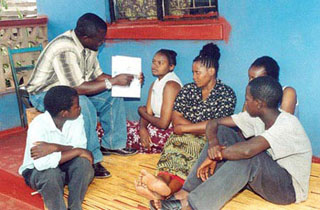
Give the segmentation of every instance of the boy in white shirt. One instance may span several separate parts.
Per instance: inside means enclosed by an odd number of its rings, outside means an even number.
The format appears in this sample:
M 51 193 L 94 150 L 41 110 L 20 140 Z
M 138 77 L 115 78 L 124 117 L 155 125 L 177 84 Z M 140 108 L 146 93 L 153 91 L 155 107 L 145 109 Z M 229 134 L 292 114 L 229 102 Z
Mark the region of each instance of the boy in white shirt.
M 91 152 L 86 149 L 87 141 L 85 133 L 83 117 L 80 113 L 79 98 L 76 90 L 67 86 L 55 86 L 48 91 L 44 99 L 45 113 L 39 115 L 30 123 L 28 132 L 23 164 L 19 169 L 19 173 L 24 177 L 26 184 L 39 192 L 43 197 L 46 207 L 50 210 L 63 209 L 67 209 L 63 199 L 64 185 L 68 185 L 69 194 L 68 199 L 68 209 L 82 209 L 81 205 L 88 187 L 94 177 L 93 162 L 93 158 Z
M 187 179 L 182 189 L 169 199 L 154 204 L 157 209 L 220 209 L 236 194 L 245 187 L 270 202 L 284 205 L 307 200 L 312 154 L 311 144 L 302 126 L 296 117 L 288 113 L 279 111 L 278 106 L 282 97 L 282 89 L 280 84 L 271 77 L 265 76 L 253 80 L 247 85 L 245 106 L 247 111 L 224 118 L 212 120 L 207 124 L 206 133 L 208 141 Z M 248 140 L 246 141 L 235 131 L 228 127 L 238 127 Z

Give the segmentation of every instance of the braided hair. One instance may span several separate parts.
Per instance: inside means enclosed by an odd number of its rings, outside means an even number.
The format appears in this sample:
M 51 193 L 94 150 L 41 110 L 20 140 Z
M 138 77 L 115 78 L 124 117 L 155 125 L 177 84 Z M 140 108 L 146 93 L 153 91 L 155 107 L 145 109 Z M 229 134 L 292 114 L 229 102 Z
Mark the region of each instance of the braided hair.
M 207 44 L 201 49 L 199 55 L 192 61 L 195 62 L 200 61 L 201 65 L 202 65 L 207 68 L 214 68 L 216 73 L 216 78 L 217 76 L 219 67 L 220 51 L 220 50 L 216 44 L 210 43 L 208 44 Z

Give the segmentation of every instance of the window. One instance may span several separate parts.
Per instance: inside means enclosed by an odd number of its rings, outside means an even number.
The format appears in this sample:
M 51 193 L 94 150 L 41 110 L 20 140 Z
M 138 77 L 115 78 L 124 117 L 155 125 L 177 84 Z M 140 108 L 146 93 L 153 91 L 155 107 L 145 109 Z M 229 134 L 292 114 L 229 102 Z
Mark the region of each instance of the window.
M 37 16 L 37 11 L 36 0 L 0 0 L 0 95 L 10 93 L 15 90 L 8 56 L 7 47 L 14 48 L 23 48 L 42 44 L 43 47 L 48 43 L 47 34 L 47 26 L 48 18 L 45 16 Z M 22 63 L 30 63 L 35 61 L 35 57 L 22 55 L 21 57 Z M 18 76 L 21 82 L 26 82 L 29 75 L 28 75 L 21 71 Z
M 180 18 L 200 18 L 202 14 L 205 17 L 211 17 L 218 18 L 218 11 L 217 0 L 110 0 L 110 11 L 112 23 L 119 20 L 138 20 L 142 19 L 159 20 L 166 20 Z
M 20 19 L 30 17 L 36 17 L 37 15 L 37 11 L 36 0 L 0 0 L 0 20 L 5 20 Z
M 148 40 L 152 39 L 163 40 L 223 40 L 228 41 L 231 28 L 229 23 L 222 17 L 219 17 L 218 12 L 218 0 L 109 0 L 109 4 L 111 23 L 108 24 L 107 39 L 120 39 L 143 40 Z

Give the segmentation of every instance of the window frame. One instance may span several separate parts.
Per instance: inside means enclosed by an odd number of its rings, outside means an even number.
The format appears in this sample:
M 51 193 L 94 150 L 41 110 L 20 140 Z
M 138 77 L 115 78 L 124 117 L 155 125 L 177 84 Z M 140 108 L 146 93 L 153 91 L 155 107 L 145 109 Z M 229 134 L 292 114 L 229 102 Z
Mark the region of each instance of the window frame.
M 218 10 L 217 8 L 217 14 L 186 15 L 178 16 L 167 16 L 163 17 L 163 13 L 162 6 L 160 9 L 158 4 L 162 3 L 162 0 L 156 0 L 157 4 L 157 13 L 158 19 L 149 20 L 145 19 L 135 20 L 116 20 L 114 8 L 114 0 L 109 0 L 109 7 L 111 23 L 108 23 L 108 29 L 106 39 L 144 40 L 223 40 L 228 41 L 230 30 L 231 29 L 230 25 L 223 17 L 219 17 Z

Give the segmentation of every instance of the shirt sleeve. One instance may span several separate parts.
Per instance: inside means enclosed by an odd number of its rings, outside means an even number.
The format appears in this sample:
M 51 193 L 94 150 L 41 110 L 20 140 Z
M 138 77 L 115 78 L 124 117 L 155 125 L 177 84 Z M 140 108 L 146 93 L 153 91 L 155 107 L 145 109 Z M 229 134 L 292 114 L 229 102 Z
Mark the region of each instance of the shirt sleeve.
M 58 166 L 61 159 L 61 152 L 55 152 L 35 160 L 33 160 L 33 163 L 36 169 L 40 171 L 45 170 L 51 168 L 55 168 Z M 28 131 L 27 142 L 29 144 L 28 147 L 31 148 L 33 147 L 35 142 L 39 141 L 43 141 L 47 142 L 47 136 L 45 132 L 43 131 L 46 129 L 41 129 L 41 125 L 40 127 L 39 124 L 30 124 Z
M 95 58 L 95 61 L 93 65 L 93 71 L 89 78 L 90 81 L 94 80 L 98 77 L 103 74 L 103 72 L 100 66 L 99 62 L 97 58 Z
M 236 125 L 240 128 L 244 136 L 247 138 L 255 135 L 254 124 L 253 126 L 251 122 L 250 124 L 250 118 L 251 118 L 249 114 L 245 111 L 246 112 L 241 112 L 237 114 L 235 114 L 231 116 Z
M 80 85 L 85 81 L 84 78 L 83 72 L 80 68 L 77 57 L 74 53 L 70 51 L 66 51 L 59 54 L 53 58 L 52 64 L 56 74 L 60 83 L 60 85 L 64 85 L 72 87 L 75 87 Z

